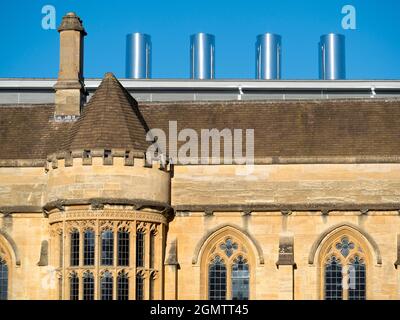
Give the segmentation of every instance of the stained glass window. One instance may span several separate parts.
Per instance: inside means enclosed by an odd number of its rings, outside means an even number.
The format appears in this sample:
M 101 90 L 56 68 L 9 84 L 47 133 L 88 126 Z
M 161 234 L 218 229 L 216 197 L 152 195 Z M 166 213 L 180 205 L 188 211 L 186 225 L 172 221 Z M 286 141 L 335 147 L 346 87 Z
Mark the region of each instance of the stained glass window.
M 226 287 L 227 280 L 227 276 L 226 267 L 222 259 L 217 255 L 210 264 L 209 267 L 209 289 L 208 287 L 209 295 L 209 300 L 226 300 L 226 293 L 227 285 Z

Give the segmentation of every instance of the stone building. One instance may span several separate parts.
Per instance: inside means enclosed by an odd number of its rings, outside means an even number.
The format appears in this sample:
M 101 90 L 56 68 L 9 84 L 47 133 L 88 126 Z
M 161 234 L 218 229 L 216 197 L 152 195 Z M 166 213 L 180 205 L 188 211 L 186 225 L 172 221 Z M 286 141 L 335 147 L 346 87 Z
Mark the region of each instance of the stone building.
M 65 16 L 59 29 L 61 62 L 53 103 L 16 103 L 0 105 L 0 299 L 146 299 L 398 299 L 400 295 L 400 271 L 396 268 L 400 262 L 400 130 L 396 127 L 400 116 L 400 101 L 397 95 L 391 97 L 276 99 L 247 100 L 140 102 L 112 74 L 107 73 L 90 100 L 83 76 L 83 39 L 86 34 L 81 21 L 74 13 Z M 207 163 L 185 164 L 168 162 L 170 149 L 150 159 L 146 153 L 152 142 L 145 138 L 150 129 L 157 128 L 169 134 L 170 121 L 176 121 L 178 131 L 187 128 L 200 135 L 202 129 L 254 129 L 254 164 L 249 172 L 246 164 Z

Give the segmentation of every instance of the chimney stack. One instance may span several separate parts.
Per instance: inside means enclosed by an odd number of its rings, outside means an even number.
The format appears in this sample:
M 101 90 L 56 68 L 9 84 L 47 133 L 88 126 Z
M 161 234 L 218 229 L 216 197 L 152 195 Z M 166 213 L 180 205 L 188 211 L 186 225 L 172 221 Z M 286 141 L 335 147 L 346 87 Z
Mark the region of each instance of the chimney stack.
M 57 29 L 60 34 L 60 67 L 57 82 L 54 87 L 56 91 L 55 96 L 55 105 L 56 103 L 55 114 L 56 117 L 69 117 L 73 118 L 79 116 L 80 112 L 86 96 L 85 93 L 83 78 L 83 39 L 86 34 L 80 18 L 75 13 L 71 12 L 66 14 L 63 18 L 60 27 Z

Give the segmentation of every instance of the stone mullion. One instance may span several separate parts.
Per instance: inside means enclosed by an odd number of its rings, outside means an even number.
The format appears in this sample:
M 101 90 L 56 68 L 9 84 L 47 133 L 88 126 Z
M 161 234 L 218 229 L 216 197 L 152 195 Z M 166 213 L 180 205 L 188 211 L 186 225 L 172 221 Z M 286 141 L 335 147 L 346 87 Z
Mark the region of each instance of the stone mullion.
M 165 225 L 161 224 L 157 227 L 158 230 L 155 241 L 155 249 L 156 247 L 154 258 L 154 264 L 155 267 L 158 271 L 158 276 L 154 283 L 155 285 L 154 291 L 155 293 L 155 299 L 162 300 L 164 299 L 163 292 L 164 270 L 163 264 L 164 258 L 164 251 L 163 247 L 164 243 L 164 226 Z
M 78 290 L 79 294 L 78 292 L 78 298 L 79 300 L 83 300 L 83 272 L 79 272 L 77 273 L 78 277 L 78 284 L 79 282 Z
M 117 270 L 114 270 L 112 274 L 113 274 L 113 291 L 112 289 L 113 296 L 113 300 L 117 300 L 117 274 L 118 274 Z
M 64 218 L 63 223 L 63 227 L 62 240 L 63 238 L 62 245 L 62 257 L 63 255 L 62 262 L 62 284 L 63 288 L 62 292 L 63 292 L 62 296 L 62 300 L 66 300 L 67 294 L 66 289 L 67 291 L 66 278 L 67 278 L 66 271 L 66 258 L 68 255 L 68 249 L 67 251 L 66 249 L 68 241 L 67 240 L 66 223 Z
M 113 240 L 114 238 L 113 247 L 113 265 L 114 269 L 117 267 L 118 263 L 117 258 L 118 260 L 118 229 L 115 224 L 113 229 Z
M 231 300 L 232 298 L 232 285 L 231 280 L 232 276 L 231 271 L 231 262 L 230 264 L 228 259 L 225 265 L 226 267 L 226 300 Z
M 101 246 L 100 235 L 101 237 L 99 221 L 100 220 L 96 219 L 95 232 L 95 258 L 94 279 L 94 286 L 95 300 L 97 300 L 99 295 L 98 292 L 98 286 L 99 288 L 98 282 L 99 270 L 101 255 Z
M 150 262 L 151 248 L 150 244 L 151 238 L 151 225 L 147 223 L 146 227 L 145 238 L 144 244 L 145 254 L 144 268 L 148 270 L 150 269 Z M 148 299 L 145 300 L 150 300 L 150 273 L 148 273 L 148 275 L 145 280 L 144 283 L 145 283 L 144 288 L 144 297 Z
M 136 220 L 132 222 L 130 229 L 130 237 L 131 241 L 130 250 L 130 257 L 129 262 L 130 266 L 129 279 L 129 299 L 135 300 L 136 298 L 136 275 L 137 271 L 136 264 L 136 237 L 137 227 Z
M 84 232 L 83 230 L 79 230 L 79 262 L 79 266 L 81 269 L 84 264 L 83 258 L 84 240 L 83 234 L 84 236 Z

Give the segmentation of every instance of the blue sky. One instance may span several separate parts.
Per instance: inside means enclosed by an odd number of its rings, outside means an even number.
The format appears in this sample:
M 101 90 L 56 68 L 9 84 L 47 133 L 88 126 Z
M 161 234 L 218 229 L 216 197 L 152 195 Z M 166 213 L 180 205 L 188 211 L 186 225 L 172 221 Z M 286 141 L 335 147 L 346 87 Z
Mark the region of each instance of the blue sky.
M 93 0 L 27 0 L 1 2 L 0 32 L 2 47 L 0 51 L 0 77 L 56 77 L 58 69 L 59 41 L 57 30 L 42 30 L 41 21 L 43 16 L 41 12 L 43 5 L 53 5 L 56 9 L 57 26 L 66 12 L 74 11 L 83 19 L 88 35 L 85 39 L 85 77 L 101 77 L 106 71 L 112 71 L 119 77 L 125 77 L 125 35 L 131 32 L 144 32 L 152 35 L 153 53 L 153 78 L 189 78 L 189 35 L 198 32 L 207 32 L 216 35 L 216 78 L 254 78 L 255 60 L 254 45 L 257 34 L 268 32 L 278 33 L 283 37 L 282 78 L 287 79 L 315 79 L 318 75 L 317 45 L 320 35 L 330 32 L 339 32 L 346 35 L 346 47 L 347 78 L 352 79 L 400 79 L 400 1 L 396 0 L 290 0 L 147 0 L 115 0 L 111 1 Z M 340 9 L 349 3 L 357 9 L 357 30 L 342 30 L 341 23 L 343 16 Z

